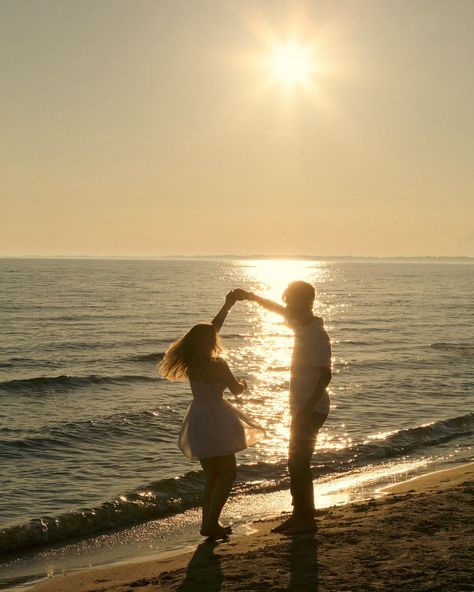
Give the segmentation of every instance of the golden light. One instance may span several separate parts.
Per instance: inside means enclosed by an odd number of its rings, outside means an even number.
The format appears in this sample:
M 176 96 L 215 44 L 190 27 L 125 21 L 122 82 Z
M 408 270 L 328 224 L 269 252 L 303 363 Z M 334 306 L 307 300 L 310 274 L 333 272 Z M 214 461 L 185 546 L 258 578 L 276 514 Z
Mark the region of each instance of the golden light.
M 315 68 L 314 60 L 309 49 L 297 43 L 292 43 L 276 47 L 274 53 L 271 59 L 271 69 L 276 80 L 291 86 L 307 84 L 310 80 Z
M 245 264 L 248 278 L 257 283 L 256 291 L 257 291 L 266 297 L 282 303 L 281 298 L 283 291 L 291 281 L 300 280 L 307 281 L 311 283 L 320 278 L 323 272 L 324 268 L 321 263 L 316 261 L 284 259 L 270 259 L 268 260 L 254 260 Z
M 250 387 L 249 391 L 241 395 L 239 403 L 265 427 L 269 436 L 263 445 L 267 454 L 271 451 L 277 458 L 286 454 L 289 434 L 288 389 L 291 353 L 293 334 L 281 316 L 270 312 L 254 303 L 240 304 L 240 308 L 246 311 L 248 331 L 240 346 L 229 353 L 231 366 L 244 367 Z M 239 286 L 282 304 L 282 294 L 289 282 L 296 280 L 304 280 L 315 284 L 327 274 L 327 266 L 324 262 L 292 259 L 263 259 L 259 260 L 242 260 L 237 274 Z
M 341 39 L 344 29 L 342 22 L 324 22 L 314 18 L 313 9 L 306 15 L 306 9 L 301 6 L 284 13 L 282 20 L 265 17 L 250 8 L 241 14 L 251 42 L 245 47 L 241 47 L 232 52 L 232 59 L 236 67 L 242 74 L 240 88 L 242 92 L 239 108 L 242 124 L 248 129 L 250 118 L 260 110 L 260 116 L 256 123 L 257 133 L 283 138 L 293 139 L 299 122 L 311 112 L 337 117 L 341 114 L 337 98 L 331 91 L 331 80 L 352 76 L 352 70 L 348 70 L 348 59 L 341 54 Z

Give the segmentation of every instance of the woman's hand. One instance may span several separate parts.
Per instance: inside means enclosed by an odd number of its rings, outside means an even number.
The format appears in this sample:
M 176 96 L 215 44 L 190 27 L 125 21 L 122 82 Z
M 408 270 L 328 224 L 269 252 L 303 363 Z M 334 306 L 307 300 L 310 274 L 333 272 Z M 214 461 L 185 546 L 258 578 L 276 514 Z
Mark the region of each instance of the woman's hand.
M 231 307 L 236 303 L 237 299 L 235 295 L 235 290 L 233 290 L 228 293 L 225 298 L 225 302 L 227 306 Z
M 242 378 L 243 379 L 239 379 L 238 382 L 243 386 L 244 390 L 244 391 L 248 389 L 248 386 L 246 380 Z

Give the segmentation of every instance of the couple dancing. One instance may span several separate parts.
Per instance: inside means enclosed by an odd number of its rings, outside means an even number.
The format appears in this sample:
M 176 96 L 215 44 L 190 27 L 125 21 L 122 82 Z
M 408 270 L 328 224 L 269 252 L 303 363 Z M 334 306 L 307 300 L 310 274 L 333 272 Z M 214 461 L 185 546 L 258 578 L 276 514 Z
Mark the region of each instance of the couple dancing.
M 289 284 L 283 295 L 284 306 L 242 289 L 236 289 L 227 294 L 224 305 L 210 324 L 196 324 L 188 333 L 169 347 L 160 365 L 161 375 L 172 381 L 189 379 L 193 400 L 184 419 L 179 438 L 179 447 L 186 456 L 199 459 L 205 475 L 205 484 L 203 494 L 201 535 L 215 539 L 226 537 L 232 530 L 218 523 L 221 511 L 229 495 L 236 477 L 235 453 L 263 439 L 266 435 L 264 429 L 223 398 L 225 388 L 238 395 L 247 389 L 246 380 L 235 378 L 224 358 L 220 357 L 221 349 L 218 333 L 233 305 L 239 300 L 250 300 L 269 310 L 282 316 L 295 335 L 291 365 L 290 396 L 291 425 L 288 462 L 293 511 L 289 519 L 276 527 L 276 531 L 291 535 L 315 530 L 314 495 L 310 464 L 318 432 L 328 416 L 330 404 L 327 387 L 331 379 L 331 346 L 321 318 L 313 314 L 315 291 L 311 285 L 300 280 Z

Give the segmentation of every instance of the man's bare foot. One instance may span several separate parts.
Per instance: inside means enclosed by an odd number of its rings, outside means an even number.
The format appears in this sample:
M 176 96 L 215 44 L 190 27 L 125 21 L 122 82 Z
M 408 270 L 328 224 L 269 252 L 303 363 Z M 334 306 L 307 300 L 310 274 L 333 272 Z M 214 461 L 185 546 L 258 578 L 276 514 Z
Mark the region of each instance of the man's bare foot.
M 271 532 L 281 533 L 294 526 L 295 518 L 293 515 L 286 520 L 282 523 L 274 528 L 273 528 Z
M 283 531 L 284 536 L 291 536 L 306 533 L 313 533 L 317 531 L 317 525 L 315 519 L 311 519 L 307 520 L 295 520 L 291 526 Z
M 210 538 L 222 538 L 226 537 L 231 534 L 232 534 L 232 530 L 231 526 L 224 527 L 219 524 L 217 527 L 209 528 L 201 528 L 200 533 L 203 536 Z

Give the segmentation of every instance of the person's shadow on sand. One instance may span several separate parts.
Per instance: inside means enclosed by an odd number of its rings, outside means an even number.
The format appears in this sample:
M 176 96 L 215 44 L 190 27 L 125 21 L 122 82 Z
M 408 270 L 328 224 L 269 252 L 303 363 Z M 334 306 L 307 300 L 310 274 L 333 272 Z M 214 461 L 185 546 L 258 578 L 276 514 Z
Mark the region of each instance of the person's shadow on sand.
M 317 545 L 316 535 L 300 535 L 293 538 L 289 545 L 289 552 L 288 557 L 290 577 L 288 587 L 288 592 L 299 592 L 304 591 L 313 592 L 317 592 L 319 588 L 318 581 L 318 568 Z
M 288 592 L 318 592 L 319 588 L 318 579 L 317 535 L 305 535 L 294 536 L 279 552 L 279 559 L 289 572 Z M 185 577 L 181 584 L 176 588 L 176 592 L 193 592 L 200 590 L 207 592 L 221 592 L 225 577 L 222 570 L 219 556 L 213 553 L 219 543 L 207 541 L 198 545 L 186 569 Z M 245 568 L 240 577 L 245 580 Z M 256 577 L 253 572 L 251 579 Z
M 198 590 L 202 590 L 208 592 L 220 592 L 222 585 L 224 579 L 220 564 L 220 560 L 218 556 L 214 555 L 214 550 L 218 543 L 211 541 L 206 541 L 198 545 L 186 569 L 186 573 L 185 578 L 176 590 L 176 592 L 190 592 Z

